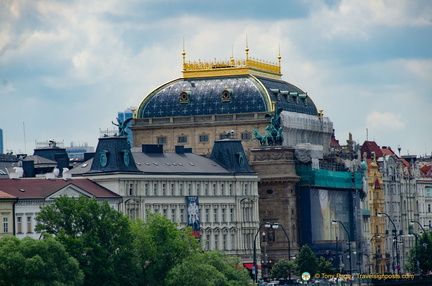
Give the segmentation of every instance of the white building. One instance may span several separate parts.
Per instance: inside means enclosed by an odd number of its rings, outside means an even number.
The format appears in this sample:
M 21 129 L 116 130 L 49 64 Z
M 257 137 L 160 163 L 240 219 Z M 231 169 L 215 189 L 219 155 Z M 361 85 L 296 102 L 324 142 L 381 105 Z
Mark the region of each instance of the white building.
M 253 254 L 253 237 L 259 225 L 258 200 L 258 176 L 250 167 L 245 156 L 240 140 L 224 140 L 216 141 L 210 159 L 193 153 L 181 146 L 177 146 L 174 153 L 164 153 L 161 145 L 143 145 L 142 148 L 135 147 L 130 150 L 127 145 L 126 137 L 108 137 L 100 139 L 94 158 L 71 170 L 72 176 L 84 176 L 120 195 L 123 199 L 119 209 L 131 217 L 145 219 L 148 212 L 158 212 L 182 226 L 191 225 L 205 250 L 222 250 L 228 254 L 240 257 L 243 262 L 251 262 Z M 188 207 L 190 200 L 196 201 L 195 208 Z

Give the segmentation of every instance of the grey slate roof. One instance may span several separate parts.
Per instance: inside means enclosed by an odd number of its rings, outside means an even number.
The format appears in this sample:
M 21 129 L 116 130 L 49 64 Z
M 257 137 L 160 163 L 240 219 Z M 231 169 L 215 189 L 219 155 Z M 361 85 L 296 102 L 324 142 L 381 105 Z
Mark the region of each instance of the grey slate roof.
M 147 154 L 140 151 L 136 152 L 142 148 L 134 147 L 132 150 L 132 154 L 138 170 L 146 174 L 198 174 L 211 174 L 215 175 L 219 174 L 223 174 L 227 175 L 232 173 L 215 162 L 214 161 L 196 154 L 188 153 L 181 154 L 173 153 L 153 153 Z M 77 176 L 89 172 L 94 159 L 90 159 L 69 171 L 72 176 Z

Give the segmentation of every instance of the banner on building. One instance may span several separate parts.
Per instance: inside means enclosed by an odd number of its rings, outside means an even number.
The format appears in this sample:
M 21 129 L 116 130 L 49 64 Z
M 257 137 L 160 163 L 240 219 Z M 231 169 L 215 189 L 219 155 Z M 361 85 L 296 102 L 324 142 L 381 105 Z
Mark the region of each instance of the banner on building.
M 200 236 L 200 208 L 199 203 L 198 196 L 188 196 L 186 197 L 186 201 L 188 220 L 188 225 L 192 227 L 192 231 L 194 236 L 197 238 L 201 237 Z

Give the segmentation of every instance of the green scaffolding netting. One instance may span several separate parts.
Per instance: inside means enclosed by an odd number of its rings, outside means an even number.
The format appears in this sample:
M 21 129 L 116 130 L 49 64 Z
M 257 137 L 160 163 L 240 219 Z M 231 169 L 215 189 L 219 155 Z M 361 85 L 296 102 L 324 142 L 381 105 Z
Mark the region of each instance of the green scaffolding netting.
M 297 166 L 296 169 L 297 173 L 301 178 L 300 185 L 317 186 L 327 187 L 342 188 L 362 188 L 362 173 L 354 172 L 347 172 L 335 171 L 319 169 L 313 169 L 307 166 Z

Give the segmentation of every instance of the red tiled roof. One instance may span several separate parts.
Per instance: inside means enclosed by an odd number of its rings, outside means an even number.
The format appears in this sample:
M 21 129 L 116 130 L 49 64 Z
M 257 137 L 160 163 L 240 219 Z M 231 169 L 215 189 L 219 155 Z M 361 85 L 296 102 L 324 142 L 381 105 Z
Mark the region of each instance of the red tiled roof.
M 69 185 L 73 185 L 99 198 L 118 198 L 120 196 L 100 185 L 88 179 L 76 179 L 68 180 L 58 179 L 54 180 L 46 179 L 28 179 L 25 178 L 21 179 L 0 179 L 0 190 L 14 197 L 21 198 L 45 198 L 59 190 Z
M 16 199 L 16 197 L 5 192 L 1 191 L 0 192 L 0 199 Z
M 382 148 L 379 150 L 381 150 L 383 154 L 388 155 L 395 155 L 395 153 L 389 148 Z
M 379 158 L 383 156 L 383 154 L 381 150 L 375 141 L 365 141 L 361 147 L 361 156 L 363 156 L 363 153 L 366 152 L 367 154 L 367 158 L 370 159 L 371 159 L 371 155 L 372 151 L 375 152 L 377 158 Z

